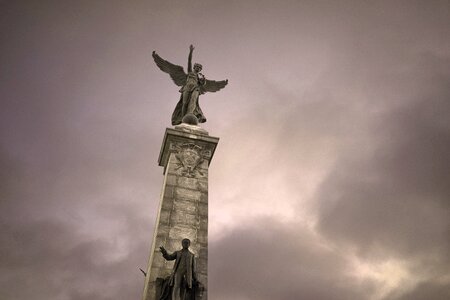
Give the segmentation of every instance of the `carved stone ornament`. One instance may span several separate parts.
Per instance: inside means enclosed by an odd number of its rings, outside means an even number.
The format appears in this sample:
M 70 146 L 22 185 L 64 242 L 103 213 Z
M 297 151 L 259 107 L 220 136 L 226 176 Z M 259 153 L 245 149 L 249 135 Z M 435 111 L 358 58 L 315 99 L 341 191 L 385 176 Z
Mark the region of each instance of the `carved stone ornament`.
M 198 177 L 203 177 L 205 176 L 204 172 L 197 167 L 204 161 L 205 157 L 205 151 L 199 146 L 192 143 L 186 143 L 184 144 L 178 145 L 175 147 L 177 150 L 175 156 L 177 160 L 175 170 L 177 170 L 180 175 L 191 178 Z

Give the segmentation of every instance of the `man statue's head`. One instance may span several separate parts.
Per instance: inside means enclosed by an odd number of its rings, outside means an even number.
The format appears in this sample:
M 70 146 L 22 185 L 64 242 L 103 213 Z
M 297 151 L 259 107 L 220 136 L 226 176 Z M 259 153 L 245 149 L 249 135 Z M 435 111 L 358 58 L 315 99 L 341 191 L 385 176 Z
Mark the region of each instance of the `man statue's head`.
M 191 243 L 189 239 L 186 238 L 182 240 L 182 245 L 183 249 L 188 249 L 190 245 L 190 243 Z

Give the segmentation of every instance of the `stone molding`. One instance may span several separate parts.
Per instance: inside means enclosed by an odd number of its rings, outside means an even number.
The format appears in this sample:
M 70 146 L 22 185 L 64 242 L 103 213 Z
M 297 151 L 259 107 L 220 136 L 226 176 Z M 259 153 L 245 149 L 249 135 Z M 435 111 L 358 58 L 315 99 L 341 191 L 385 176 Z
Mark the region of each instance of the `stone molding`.
M 199 161 L 193 169 L 191 164 L 191 163 L 186 164 L 186 159 L 182 157 L 187 157 L 182 153 L 190 152 L 191 155 L 197 152 L 197 155 L 207 162 L 209 166 L 214 154 L 219 138 L 203 134 L 195 134 L 175 129 L 167 128 L 166 129 L 164 137 L 158 161 L 160 166 L 164 167 L 164 174 L 165 174 L 170 155 L 172 153 L 177 153 L 178 158 L 183 166 L 183 170 L 189 177 L 195 174 L 194 169 L 197 169 L 201 163 Z

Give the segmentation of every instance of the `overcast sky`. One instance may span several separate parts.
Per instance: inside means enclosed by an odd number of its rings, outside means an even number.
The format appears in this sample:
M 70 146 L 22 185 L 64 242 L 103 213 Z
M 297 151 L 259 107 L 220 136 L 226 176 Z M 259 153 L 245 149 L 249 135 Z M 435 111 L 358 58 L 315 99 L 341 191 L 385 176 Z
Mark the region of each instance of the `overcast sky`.
M 229 79 L 229 85 L 218 93 L 201 95 L 200 102 L 208 122 L 203 127 L 221 140 L 210 167 L 209 212 L 209 298 L 216 300 L 350 300 L 450 300 L 450 3 L 446 1 L 94 1 L 40 1 L 0 1 L 0 218 L 0 298 L 7 300 L 141 299 L 144 279 L 138 268 L 146 269 L 163 175 L 157 161 L 163 135 L 179 97 L 178 88 L 155 65 L 150 54 L 155 49 L 163 58 L 186 67 L 189 44 L 195 45 L 193 61 L 202 63 L 206 78 L 218 80 Z

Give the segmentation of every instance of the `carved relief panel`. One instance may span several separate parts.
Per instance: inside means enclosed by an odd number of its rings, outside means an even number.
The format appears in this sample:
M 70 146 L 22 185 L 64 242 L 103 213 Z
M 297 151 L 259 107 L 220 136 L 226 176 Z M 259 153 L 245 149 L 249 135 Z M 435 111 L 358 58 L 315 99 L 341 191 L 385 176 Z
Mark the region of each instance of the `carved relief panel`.
M 181 143 L 173 145 L 173 150 L 175 153 L 175 158 L 178 160 L 175 162 L 176 166 L 175 168 L 179 173 L 181 175 L 190 178 L 200 178 L 206 175 L 204 171 L 200 167 L 201 164 L 210 157 L 211 151 L 203 148 L 198 145 L 191 143 Z

